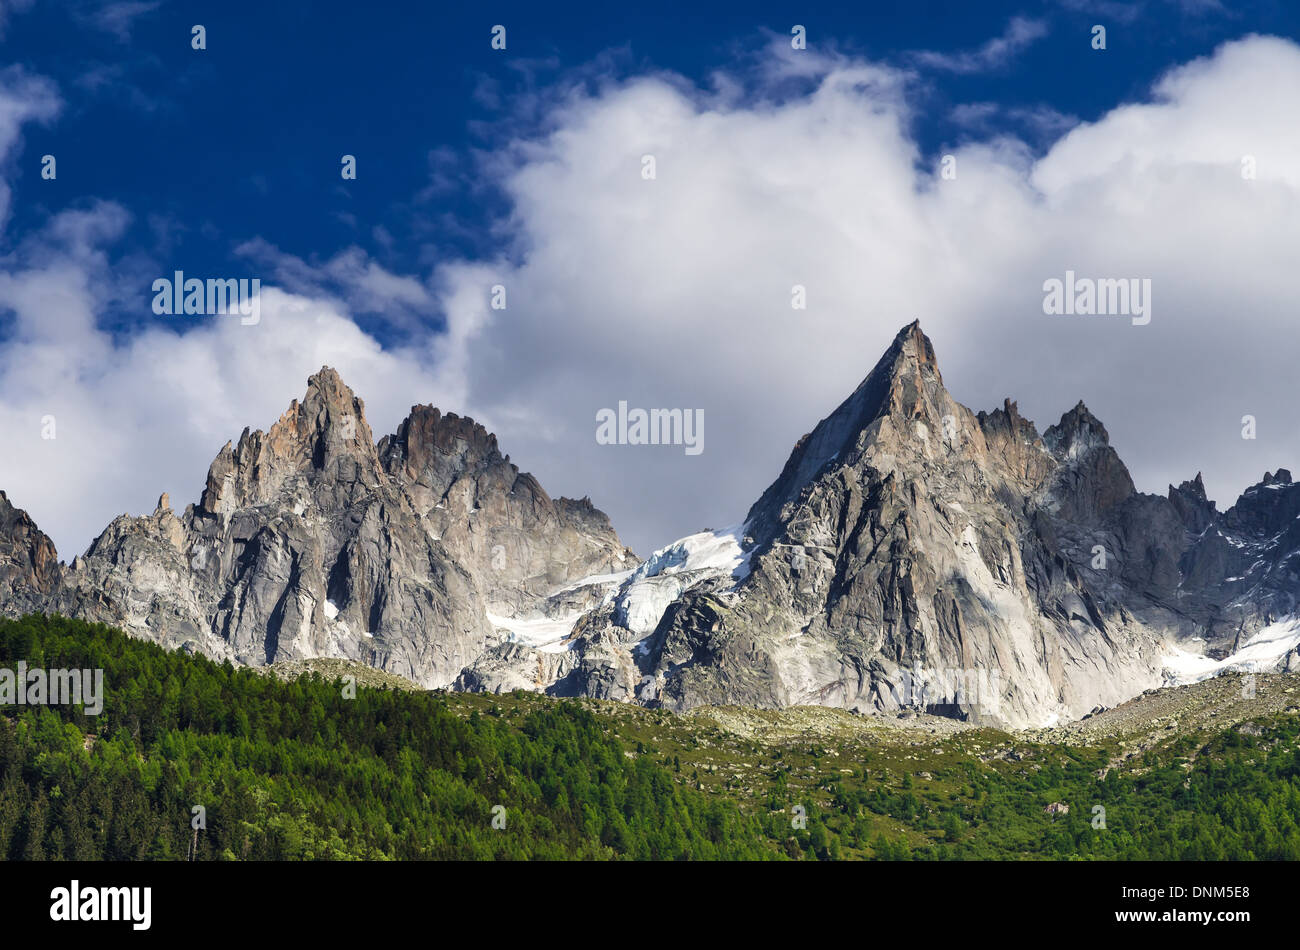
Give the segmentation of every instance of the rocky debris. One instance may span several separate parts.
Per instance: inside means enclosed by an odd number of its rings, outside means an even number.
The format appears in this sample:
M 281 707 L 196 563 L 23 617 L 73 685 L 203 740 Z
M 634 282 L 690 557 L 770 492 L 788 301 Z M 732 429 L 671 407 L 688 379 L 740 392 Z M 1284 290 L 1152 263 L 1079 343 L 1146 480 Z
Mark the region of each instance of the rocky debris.
M 1045 813 L 1055 816 L 1069 814 L 1069 805 L 1061 802 L 1053 802 L 1044 807 Z
M 419 689 L 410 679 L 385 672 L 355 661 L 331 658 L 314 658 L 303 660 L 287 661 L 260 668 L 266 673 L 285 681 L 291 681 L 303 676 L 318 676 L 328 681 L 342 679 L 360 687 L 406 691 L 414 691 Z
M 1288 714 L 1300 697 L 1300 674 L 1247 674 L 1229 673 L 1189 685 L 1150 690 L 1118 706 L 1081 721 L 1025 730 L 1019 734 L 1034 742 L 1074 745 L 1104 742 L 1116 738 L 1124 740 L 1134 755 L 1167 739 L 1170 735 L 1215 734 L 1241 723 L 1278 714 Z
M 727 733 L 769 745 L 788 743 L 795 740 L 835 742 L 851 739 L 914 741 L 919 737 L 947 737 L 971 730 L 973 726 L 955 719 L 924 714 L 907 718 L 888 715 L 857 715 L 846 710 L 830 707 L 799 706 L 777 710 L 736 707 L 700 706 L 682 715 L 691 722 L 718 728 Z

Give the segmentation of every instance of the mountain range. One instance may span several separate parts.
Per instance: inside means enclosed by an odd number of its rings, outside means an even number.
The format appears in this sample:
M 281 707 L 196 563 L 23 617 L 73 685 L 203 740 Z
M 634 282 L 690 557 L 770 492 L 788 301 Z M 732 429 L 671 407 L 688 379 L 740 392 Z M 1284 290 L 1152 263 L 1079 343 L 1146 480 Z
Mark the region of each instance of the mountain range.
M 972 412 L 945 389 L 931 342 L 915 323 L 905 327 L 856 390 L 796 444 L 781 472 L 736 526 L 685 537 L 640 560 L 588 499 L 554 498 L 500 452 L 495 437 L 472 419 L 417 405 L 394 433 L 375 441 L 359 398 L 326 366 L 267 432 L 247 430 L 217 453 L 197 501 L 176 512 L 164 494 L 150 516 L 119 516 L 70 564 L 61 563 L 50 539 L 0 491 L 0 614 L 47 612 L 102 622 L 166 646 L 255 666 L 320 657 L 348 658 L 407 678 L 424 687 L 495 692 L 519 689 L 620 700 L 680 710 L 711 704 L 774 708 L 807 704 L 903 715 L 912 709 L 1012 728 L 1073 721 L 1154 688 L 1202 679 L 1224 670 L 1300 670 L 1300 487 L 1285 469 L 1271 473 L 1221 513 L 1197 476 L 1159 496 L 1138 492 L 1102 425 L 1081 402 L 1041 434 L 1010 400 L 991 412 Z

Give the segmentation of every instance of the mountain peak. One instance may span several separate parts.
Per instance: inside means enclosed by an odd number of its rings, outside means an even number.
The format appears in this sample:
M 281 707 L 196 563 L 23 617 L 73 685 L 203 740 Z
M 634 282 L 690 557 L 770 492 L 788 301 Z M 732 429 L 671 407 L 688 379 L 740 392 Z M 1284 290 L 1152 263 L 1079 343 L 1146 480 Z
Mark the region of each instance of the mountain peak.
M 1075 407 L 1065 413 L 1057 424 L 1049 428 L 1043 435 L 1044 444 L 1059 458 L 1064 459 L 1077 457 L 1093 447 L 1109 446 L 1109 437 L 1106 428 L 1088 409 L 1081 399 Z
M 309 377 L 307 383 L 307 394 L 304 401 L 310 401 L 314 397 L 330 401 L 344 402 L 351 401 L 355 396 L 353 392 L 342 379 L 339 373 L 333 368 L 324 364 L 319 371 Z
M 915 320 L 899 331 L 886 353 L 873 371 L 873 374 L 888 364 L 891 377 L 918 372 L 923 368 L 929 368 L 938 376 L 938 365 L 931 342 L 921 329 L 919 320 Z
M 404 481 L 422 484 L 432 493 L 432 501 L 437 501 L 457 477 L 509 463 L 499 450 L 496 436 L 472 418 L 451 412 L 445 413 L 430 405 L 416 405 L 394 434 L 383 437 L 378 448 L 379 458 L 386 471 Z
M 50 593 L 59 582 L 59 566 L 57 552 L 52 541 L 38 528 L 27 512 L 14 506 L 4 492 L 0 490 L 0 615 L 17 614 L 40 607 L 39 597 Z
M 1184 495 L 1201 500 L 1207 500 L 1207 495 L 1203 480 L 1202 473 L 1198 472 L 1192 480 L 1182 482 L 1176 489 L 1171 485 L 1169 490 L 1171 494 L 1176 491 Z
M 363 401 L 355 395 L 333 368 L 324 365 L 320 371 L 308 378 L 306 395 L 300 404 L 296 399 L 266 435 L 266 442 L 274 454 L 281 456 L 297 456 L 307 449 L 313 467 L 323 468 L 331 457 L 341 454 L 368 456 L 374 454 L 373 437 L 365 418 Z
M 266 502 L 276 495 L 289 477 L 300 474 L 320 475 L 348 485 L 375 482 L 379 468 L 372 432 L 365 418 L 364 405 L 332 367 L 324 366 L 308 379 L 306 393 L 301 402 L 296 398 L 267 432 L 245 429 L 232 452 L 229 442 L 214 459 L 199 507 L 213 513 L 251 501 Z
M 1198 472 L 1193 480 L 1183 482 L 1177 487 L 1170 485 L 1168 491 L 1168 498 L 1180 518 L 1189 530 L 1198 536 L 1212 522 L 1217 513 L 1215 503 L 1209 500 L 1203 482 L 1202 473 Z
M 746 519 L 756 534 L 764 532 L 763 524 L 774 524 L 779 517 L 780 508 L 791 499 L 830 462 L 852 451 L 857 446 L 860 434 L 883 416 L 904 420 L 903 430 L 911 432 L 911 420 L 924 418 L 938 427 L 944 410 L 940 405 L 946 398 L 932 343 L 920 329 L 919 320 L 914 320 L 899 331 L 871 371 L 848 398 L 797 443 L 781 474 L 752 507 Z

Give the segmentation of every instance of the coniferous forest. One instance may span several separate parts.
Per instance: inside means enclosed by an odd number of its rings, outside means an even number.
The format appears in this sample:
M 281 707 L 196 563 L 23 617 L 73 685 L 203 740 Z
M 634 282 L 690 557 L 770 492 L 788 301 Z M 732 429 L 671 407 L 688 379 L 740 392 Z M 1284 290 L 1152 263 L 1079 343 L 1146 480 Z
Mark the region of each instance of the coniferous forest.
M 1113 748 L 1019 745 L 1015 760 L 988 761 L 949 741 L 921 768 L 914 753 L 886 745 L 835 750 L 796 740 L 777 746 L 744 745 L 689 717 L 639 709 L 633 722 L 597 704 L 526 696 L 474 696 L 356 686 L 310 673 L 291 681 L 136 641 L 110 628 L 55 617 L 0 621 L 0 667 L 104 669 L 103 713 L 60 706 L 0 706 L 0 855 L 12 860 L 654 859 L 967 859 L 971 858 L 1300 859 L 1300 716 L 1280 716 L 1254 729 L 1180 738 L 1124 768 L 1110 767 Z M 1046 802 L 1068 803 L 1069 813 L 1045 814 Z M 978 731 L 985 742 L 1005 735 Z

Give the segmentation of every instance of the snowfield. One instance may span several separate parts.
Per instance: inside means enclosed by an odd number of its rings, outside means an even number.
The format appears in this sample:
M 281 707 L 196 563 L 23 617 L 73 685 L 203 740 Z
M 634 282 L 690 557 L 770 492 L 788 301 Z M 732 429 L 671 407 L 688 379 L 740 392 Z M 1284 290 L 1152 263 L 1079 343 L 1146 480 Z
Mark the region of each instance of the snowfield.
M 507 618 L 486 611 L 486 617 L 493 626 L 507 633 L 509 642 L 518 643 L 535 648 L 542 652 L 561 653 L 570 648 L 566 641 L 571 637 L 574 626 L 585 612 L 581 611 L 567 617 L 556 619 L 545 617 L 522 619 Z
M 1283 619 L 1260 630 L 1242 645 L 1238 651 L 1222 660 L 1216 660 L 1170 645 L 1163 659 L 1165 677 L 1170 685 L 1184 685 L 1204 680 L 1227 671 L 1260 673 L 1271 671 L 1283 657 L 1300 645 L 1300 617 L 1293 616 Z
M 669 605 L 691 586 L 709 577 L 729 575 L 737 583 L 748 574 L 749 555 L 741 551 L 744 525 L 736 525 L 727 528 L 703 532 L 683 538 L 655 552 L 633 572 L 623 585 L 616 599 L 615 621 L 621 626 L 643 635 L 651 633 L 658 624 Z

